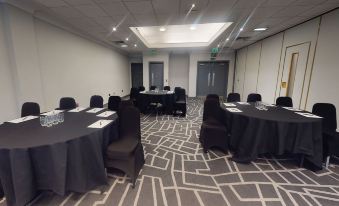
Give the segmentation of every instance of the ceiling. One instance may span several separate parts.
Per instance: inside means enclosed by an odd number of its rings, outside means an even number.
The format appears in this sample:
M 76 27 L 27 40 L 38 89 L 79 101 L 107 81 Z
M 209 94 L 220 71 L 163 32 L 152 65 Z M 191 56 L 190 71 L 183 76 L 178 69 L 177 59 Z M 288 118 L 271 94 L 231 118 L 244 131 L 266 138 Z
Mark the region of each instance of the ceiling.
M 136 53 L 144 51 L 148 49 L 136 35 L 131 31 L 129 27 L 151 26 L 174 25 L 200 23 L 208 23 L 233 22 L 233 24 L 205 49 L 215 47 L 219 44 L 228 48 L 237 49 L 247 45 L 326 12 L 339 6 L 339 0 L 30 0 L 28 1 L 39 6 L 35 12 L 46 13 L 53 16 L 77 29 L 84 35 L 109 45 L 131 53 Z M 268 27 L 269 29 L 263 32 L 254 32 L 253 29 L 258 27 Z M 130 46 L 126 48 L 122 48 L 115 42 L 124 41 Z M 187 14 L 194 2 L 195 6 L 191 12 Z M 237 41 L 237 37 L 248 37 Z M 113 32 L 112 27 L 117 27 L 117 31 Z M 242 32 L 238 32 L 240 28 L 244 28 Z M 133 46 L 137 43 L 137 47 Z

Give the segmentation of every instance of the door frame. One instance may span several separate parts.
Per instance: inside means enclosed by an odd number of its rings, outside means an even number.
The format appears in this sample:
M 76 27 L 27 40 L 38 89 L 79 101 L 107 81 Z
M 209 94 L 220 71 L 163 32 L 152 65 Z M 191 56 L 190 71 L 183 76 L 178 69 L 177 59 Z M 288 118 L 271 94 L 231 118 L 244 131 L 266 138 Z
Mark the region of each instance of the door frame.
M 148 80 L 149 86 L 149 87 L 152 86 L 150 76 L 150 65 L 154 63 L 158 63 L 159 65 L 159 63 L 163 65 L 162 70 L 163 71 L 162 74 L 162 82 L 163 86 L 165 86 L 164 77 L 164 71 L 165 73 L 164 68 L 164 61 L 149 61 L 148 66 L 148 76 L 149 82 Z
M 197 70 L 196 77 L 196 97 L 200 97 L 198 95 L 198 84 L 199 68 L 199 64 L 202 63 L 224 63 L 228 64 L 228 70 L 227 74 L 230 74 L 229 73 L 230 60 L 219 60 L 213 61 L 203 60 L 201 61 L 197 61 L 197 65 L 196 66 Z M 225 77 L 225 81 L 226 79 L 228 83 L 228 75 Z M 227 83 L 225 86 L 226 88 L 224 89 L 227 89 L 228 85 Z M 225 93 L 227 96 L 227 91 Z

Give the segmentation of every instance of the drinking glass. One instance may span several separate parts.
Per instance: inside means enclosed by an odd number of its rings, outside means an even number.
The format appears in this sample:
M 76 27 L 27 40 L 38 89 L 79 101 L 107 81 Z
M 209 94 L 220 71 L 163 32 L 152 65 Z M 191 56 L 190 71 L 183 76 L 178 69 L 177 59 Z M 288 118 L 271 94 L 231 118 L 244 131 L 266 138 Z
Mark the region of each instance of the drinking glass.
M 60 121 L 61 123 L 64 122 L 64 113 L 59 113 L 60 115 Z
M 44 116 L 40 116 L 40 124 L 43 128 L 44 127 L 46 126 L 46 117 Z

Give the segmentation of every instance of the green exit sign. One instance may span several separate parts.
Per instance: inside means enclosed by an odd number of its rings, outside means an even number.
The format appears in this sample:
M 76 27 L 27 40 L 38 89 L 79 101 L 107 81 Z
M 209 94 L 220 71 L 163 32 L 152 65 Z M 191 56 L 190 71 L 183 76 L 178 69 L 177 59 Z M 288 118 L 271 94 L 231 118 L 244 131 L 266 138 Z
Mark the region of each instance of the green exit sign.
M 214 53 L 218 53 L 219 49 L 220 48 L 214 47 L 216 48 L 212 48 L 211 51 L 212 55 Z

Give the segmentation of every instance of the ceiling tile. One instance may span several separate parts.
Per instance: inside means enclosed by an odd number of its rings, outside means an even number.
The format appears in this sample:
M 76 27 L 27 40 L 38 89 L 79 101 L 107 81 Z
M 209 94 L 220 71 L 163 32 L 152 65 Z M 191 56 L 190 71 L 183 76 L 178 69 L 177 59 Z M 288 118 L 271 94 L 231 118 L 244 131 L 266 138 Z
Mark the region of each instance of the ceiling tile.
M 42 4 L 47 7 L 54 7 L 67 6 L 67 5 L 64 1 L 60 0 L 34 0 L 37 2 Z
M 296 1 L 297 0 L 268 0 L 262 4 L 261 7 L 265 7 L 280 6 L 286 6 Z
M 152 14 L 137 14 L 139 15 L 134 15 L 137 20 L 138 24 L 138 26 L 154 26 L 158 25 L 158 24 L 154 15 Z
M 310 18 L 312 18 L 316 16 L 320 15 L 337 7 L 339 5 L 331 4 L 322 4 L 320 5 L 319 5 L 305 12 L 299 14 L 298 16 L 302 16 Z M 338 2 L 339 4 L 339 1 Z
M 249 8 L 254 9 L 252 8 L 258 7 L 263 5 L 263 2 L 264 4 L 266 0 L 238 0 L 234 6 L 233 8 L 238 9 L 242 9 Z
M 308 6 L 313 5 L 318 5 L 323 3 L 327 1 L 328 0 L 297 0 L 291 4 L 292 6 L 295 5 L 303 5 L 307 6 L 308 4 Z
M 65 1 L 66 3 L 70 3 L 68 4 L 75 6 L 81 5 L 92 4 L 94 3 L 90 0 L 62 0 Z
M 138 2 L 126 2 L 125 4 L 130 12 L 133 14 L 146 14 L 153 13 L 153 9 L 152 5 L 150 1 L 142 1 Z
M 74 18 L 83 17 L 83 16 L 80 12 L 73 8 L 69 7 L 54 7 L 56 8 L 51 8 L 51 10 L 62 17 L 67 18 Z
M 119 15 L 125 15 L 129 13 L 122 2 L 111 2 L 113 3 L 108 3 L 98 4 L 102 9 L 106 11 L 108 15 L 112 16 Z
M 195 7 L 192 9 L 198 12 L 200 12 L 207 8 L 208 4 L 208 0 L 181 0 L 180 9 L 180 14 L 186 14 L 191 8 L 192 4 L 195 4 Z
M 280 11 L 284 9 L 284 7 L 267 7 L 263 8 L 258 8 L 254 10 L 251 11 L 251 18 L 267 18 L 272 16 Z
M 83 5 L 79 6 L 73 7 L 79 10 L 85 15 L 89 17 L 98 17 L 107 16 L 107 14 L 99 7 L 95 5 Z
M 152 3 L 154 7 L 156 13 L 159 14 L 179 14 L 179 6 L 180 0 L 170 0 L 172 1 L 164 0 L 153 0 Z
M 95 17 L 93 18 L 92 19 L 92 20 L 105 27 L 106 28 L 111 28 L 116 25 L 117 25 L 118 22 L 114 21 L 112 17 Z
M 315 6 L 290 6 L 292 7 L 287 7 L 284 9 L 278 12 L 271 17 L 294 17 L 300 14 L 300 13 L 307 12 L 305 11 L 309 10 Z
M 126 27 L 132 26 L 136 26 L 137 23 L 133 17 L 129 15 L 115 15 L 117 16 L 112 16 L 113 20 L 122 26 L 128 26 Z

